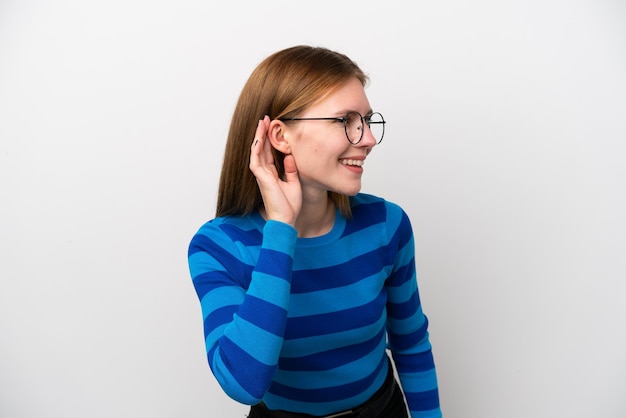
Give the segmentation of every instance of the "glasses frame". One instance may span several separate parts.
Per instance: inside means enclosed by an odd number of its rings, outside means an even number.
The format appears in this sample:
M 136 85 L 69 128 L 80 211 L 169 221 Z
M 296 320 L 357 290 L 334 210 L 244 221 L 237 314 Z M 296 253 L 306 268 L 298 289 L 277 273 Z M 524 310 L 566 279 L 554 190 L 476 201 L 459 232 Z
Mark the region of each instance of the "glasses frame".
M 380 144 L 384 136 L 386 122 L 383 116 L 380 112 L 374 112 L 363 117 L 359 112 L 352 111 L 341 117 L 319 117 L 297 118 L 279 118 L 278 120 L 285 122 L 290 121 L 324 120 L 329 120 L 343 123 L 346 136 L 348 140 L 351 144 L 356 145 L 360 143 L 363 137 L 364 129 L 361 130 L 361 134 L 358 140 L 354 142 L 349 138 L 347 122 L 349 114 L 355 114 L 360 117 L 361 125 L 365 126 L 367 123 L 368 129 L 371 129 L 371 124 L 378 124 L 382 125 L 382 132 L 379 140 L 375 138 L 377 140 L 376 144 Z M 382 120 L 380 121 L 370 121 L 373 115 L 379 115 Z

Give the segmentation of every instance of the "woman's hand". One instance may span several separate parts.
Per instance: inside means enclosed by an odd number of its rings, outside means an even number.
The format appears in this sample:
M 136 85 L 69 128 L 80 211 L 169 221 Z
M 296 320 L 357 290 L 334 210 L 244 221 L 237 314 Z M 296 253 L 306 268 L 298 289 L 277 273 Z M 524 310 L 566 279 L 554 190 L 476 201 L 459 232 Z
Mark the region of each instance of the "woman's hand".
M 262 196 L 267 219 L 283 222 L 294 226 L 302 205 L 302 192 L 295 161 L 292 155 L 286 155 L 284 159 L 285 179 L 279 178 L 272 152 L 272 146 L 267 135 L 270 123 L 269 117 L 265 116 L 258 124 L 251 149 L 249 168 L 255 176 Z

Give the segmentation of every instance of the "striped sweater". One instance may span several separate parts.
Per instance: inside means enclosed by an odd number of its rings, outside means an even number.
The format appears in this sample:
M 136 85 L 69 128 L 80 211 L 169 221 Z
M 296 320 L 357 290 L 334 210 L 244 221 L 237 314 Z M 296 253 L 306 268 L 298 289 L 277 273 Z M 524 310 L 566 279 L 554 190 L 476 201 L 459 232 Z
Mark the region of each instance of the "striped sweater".
M 298 239 L 296 230 L 287 224 L 275 221 L 266 221 L 256 212 L 248 216 L 216 218 L 202 226 L 190 243 L 188 256 L 190 271 L 203 313 L 206 350 L 211 370 L 227 395 L 239 402 L 251 405 L 263 400 L 269 408 L 323 415 L 351 408 L 364 402 L 381 386 L 387 373 L 386 352 L 391 351 L 412 417 L 440 417 L 437 380 L 427 329 L 428 322 L 422 311 L 416 281 L 413 234 L 409 219 L 400 207 L 375 196 L 359 194 L 351 199 L 353 217 L 348 221 L 338 211 L 333 229 L 324 236 Z

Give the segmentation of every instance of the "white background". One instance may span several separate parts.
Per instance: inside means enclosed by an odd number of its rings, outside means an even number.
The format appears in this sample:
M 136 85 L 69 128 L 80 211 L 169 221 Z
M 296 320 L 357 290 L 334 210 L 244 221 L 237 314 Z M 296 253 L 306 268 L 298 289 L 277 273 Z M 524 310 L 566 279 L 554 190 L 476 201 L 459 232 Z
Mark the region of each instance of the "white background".
M 235 101 L 250 72 L 267 54 L 300 43 L 330 47 L 350 55 L 371 77 L 370 101 L 389 121 L 385 139 L 368 160 L 363 191 L 381 195 L 404 206 L 414 223 L 422 300 L 430 320 L 444 416 L 453 418 L 626 417 L 626 221 L 626 4 L 618 0 L 441 1 L 437 2 L 311 1 L 52 1 L 0 0 L 0 416 L 4 418 L 164 417 L 243 417 L 247 409 L 224 396 L 215 382 L 205 359 L 200 308 L 187 271 L 186 252 L 191 235 L 213 215 L 224 141 Z

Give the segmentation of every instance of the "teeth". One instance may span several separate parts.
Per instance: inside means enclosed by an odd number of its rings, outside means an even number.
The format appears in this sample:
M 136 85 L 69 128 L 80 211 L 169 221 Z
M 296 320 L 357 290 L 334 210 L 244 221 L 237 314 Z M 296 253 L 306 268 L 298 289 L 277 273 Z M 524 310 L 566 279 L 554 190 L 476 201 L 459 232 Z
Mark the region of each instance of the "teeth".
M 363 166 L 364 162 L 365 161 L 360 160 L 356 160 L 344 159 L 345 160 L 341 160 L 341 163 L 345 165 L 362 166 Z

